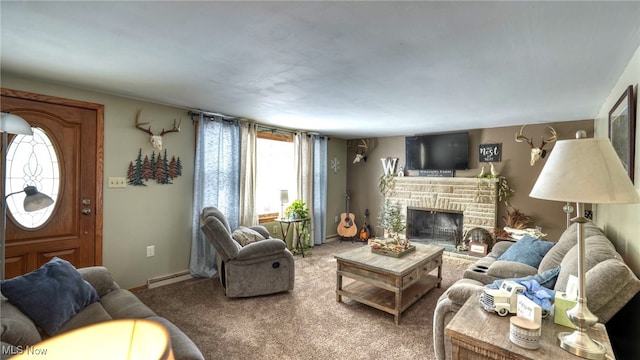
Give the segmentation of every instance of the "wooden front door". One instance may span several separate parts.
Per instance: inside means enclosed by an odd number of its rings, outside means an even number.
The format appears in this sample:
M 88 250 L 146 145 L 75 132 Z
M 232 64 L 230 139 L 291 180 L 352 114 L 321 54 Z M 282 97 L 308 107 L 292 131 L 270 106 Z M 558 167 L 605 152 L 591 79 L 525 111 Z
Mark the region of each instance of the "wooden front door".
M 31 224 L 25 224 L 24 217 L 12 213 L 11 208 L 7 211 L 7 233 L 5 277 L 10 278 L 34 270 L 55 256 L 70 261 L 76 268 L 102 264 L 102 193 L 103 163 L 103 105 L 58 98 L 6 89 L 1 89 L 1 110 L 20 116 L 26 120 L 42 138 L 48 137 L 44 144 L 29 143 L 27 138 L 9 134 L 9 148 L 7 154 L 11 157 L 13 144 L 13 154 L 16 159 L 28 154 L 28 166 L 18 166 L 18 159 L 12 165 L 11 158 L 7 165 L 8 191 L 16 191 L 27 185 L 43 186 L 39 190 L 54 198 L 55 202 L 48 210 L 46 216 L 34 213 L 43 218 Z M 51 157 L 40 158 L 36 153 L 37 147 L 48 146 Z M 59 175 L 57 180 L 43 179 L 49 172 L 43 169 L 52 169 Z M 21 138 L 25 146 L 16 146 Z M 16 203 L 14 207 L 22 211 L 22 206 Z M 6 176 L 3 168 L 0 176 Z M 7 201 L 15 201 L 12 195 Z M 0 189 L 4 197 L 5 189 Z

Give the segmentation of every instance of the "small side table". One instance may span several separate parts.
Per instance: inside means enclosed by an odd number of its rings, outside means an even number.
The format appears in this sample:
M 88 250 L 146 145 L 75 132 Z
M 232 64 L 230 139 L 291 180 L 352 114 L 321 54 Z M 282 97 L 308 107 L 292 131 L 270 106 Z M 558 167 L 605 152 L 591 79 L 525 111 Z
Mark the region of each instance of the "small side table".
M 509 316 L 503 317 L 485 310 L 480 306 L 478 296 L 471 296 L 445 328 L 445 336 L 451 340 L 452 348 L 452 360 L 467 359 L 477 360 L 482 359 L 517 360 L 556 359 L 584 359 L 576 356 L 562 349 L 557 343 L 557 333 L 574 330 L 554 323 L 553 318 L 550 316 L 542 320 L 540 348 L 536 350 L 530 350 L 518 346 L 509 340 L 510 323 Z M 592 339 L 596 340 L 605 346 L 607 350 L 607 359 L 615 359 L 606 330 L 603 324 L 598 323 L 588 331 Z
M 311 218 L 304 218 L 302 219 L 277 219 L 274 220 L 280 224 L 281 233 L 284 241 L 286 242 L 287 235 L 288 235 L 292 224 L 293 225 L 294 233 L 292 239 L 293 244 L 291 245 L 295 248 L 297 247 L 300 251 L 304 259 L 304 251 L 303 246 L 301 241 L 301 237 L 309 222 Z

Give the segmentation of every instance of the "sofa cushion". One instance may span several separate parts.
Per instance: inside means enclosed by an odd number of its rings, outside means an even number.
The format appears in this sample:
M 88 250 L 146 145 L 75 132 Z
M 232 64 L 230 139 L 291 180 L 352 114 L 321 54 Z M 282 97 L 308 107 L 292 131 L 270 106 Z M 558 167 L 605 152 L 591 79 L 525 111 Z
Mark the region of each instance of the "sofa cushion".
M 577 242 L 577 230 L 578 224 L 574 223 L 565 230 L 557 242 L 556 245 L 551 248 L 541 261 L 537 271 L 540 273 L 556 267 L 560 264 L 567 253 Z M 604 235 L 601 229 L 589 221 L 583 225 L 583 230 L 585 238 L 597 235 Z
M 500 260 L 492 263 L 487 270 L 487 275 L 498 278 L 514 278 L 532 275 L 537 273 L 537 269 L 530 265 L 520 262 L 504 260 Z
M 618 259 L 608 259 L 597 264 L 586 272 L 585 283 L 588 308 L 599 318 L 599 322 L 606 323 L 636 295 L 640 290 L 640 281 L 632 272 L 628 266 Z
M 60 327 L 83 308 L 99 299 L 95 289 L 82 278 L 80 274 L 68 261 L 55 257 L 35 271 L 7 280 L 2 281 L 2 293 L 12 303 L 33 320 L 33 322 L 49 335 L 54 335 Z
M 622 259 L 608 239 L 602 235 L 596 235 L 585 239 L 585 272 L 588 271 L 597 264 L 605 260 L 612 258 L 622 261 Z M 577 276 L 578 262 L 579 253 L 577 244 L 567 252 L 560 264 L 562 270 L 558 278 L 556 286 L 556 290 L 565 291 L 568 280 L 570 275 Z
M 152 310 L 143 303 L 132 293 L 128 290 L 124 289 L 120 289 L 111 292 L 100 299 L 100 302 L 108 314 L 114 319 L 140 318 L 143 319 L 157 315 Z
M 16 307 L 3 298 L 0 304 L 0 314 L 1 318 L 0 323 L 0 338 L 3 342 L 22 347 L 22 348 L 36 344 L 42 340 L 39 332 L 32 320 L 30 319 Z
M 92 266 L 77 269 L 83 278 L 85 280 L 95 288 L 97 293 L 100 298 L 105 295 L 109 292 L 114 290 L 119 289 L 119 285 L 114 281 L 111 274 L 108 269 L 102 266 Z
M 465 303 L 471 296 L 476 296 L 480 294 L 482 290 L 483 284 L 478 281 L 470 279 L 460 279 L 447 289 L 442 296 L 447 297 L 453 302 L 461 305 Z
M 486 286 L 493 289 L 499 289 L 503 281 L 508 280 L 514 281 L 520 283 L 526 281 L 534 280 L 540 285 L 548 289 L 553 290 L 555 286 L 558 276 L 560 272 L 560 266 L 556 267 L 556 268 L 548 270 L 540 274 L 539 273 L 532 275 L 522 277 L 514 278 L 508 278 L 496 280 L 490 284 Z
M 554 246 L 554 242 L 547 241 L 527 235 L 526 235 L 511 246 L 497 259 L 498 261 L 503 260 L 518 262 L 526 264 L 535 268 L 538 268 L 542 259 L 550 249 Z
M 251 243 L 261 240 L 263 240 L 266 238 L 258 232 L 248 227 L 241 226 L 232 233 L 233 239 L 237 241 L 243 247 Z
M 204 357 L 194 342 L 175 325 L 165 318 L 157 316 L 148 317 L 147 320 L 154 321 L 163 325 L 168 331 L 170 335 L 171 346 L 174 354 L 176 356 L 176 360 L 204 360 Z
M 57 335 L 83 327 L 101 322 L 113 320 L 113 319 L 105 310 L 100 302 L 95 302 L 87 306 L 66 322 L 59 328 L 56 334 Z

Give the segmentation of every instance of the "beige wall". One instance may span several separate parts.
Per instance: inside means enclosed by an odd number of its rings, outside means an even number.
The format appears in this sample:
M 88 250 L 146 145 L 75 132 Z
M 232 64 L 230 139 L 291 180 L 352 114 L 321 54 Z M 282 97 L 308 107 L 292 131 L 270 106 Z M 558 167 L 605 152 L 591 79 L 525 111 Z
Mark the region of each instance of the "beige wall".
M 188 269 L 189 253 L 190 253 L 194 150 L 194 125 L 183 109 L 109 95 L 12 76 L 2 73 L 2 87 L 65 98 L 104 104 L 104 209 L 103 264 L 110 269 L 115 279 L 122 287 L 129 288 L 145 284 L 147 279 Z M 143 154 L 151 154 L 153 149 L 148 141 L 149 136 L 133 127 L 137 110 L 144 108 L 143 121 L 152 121 L 152 130 L 158 131 L 163 127 L 170 127 L 174 118 L 182 119 L 181 132 L 165 135 L 163 142 L 168 154 L 181 158 L 183 166 L 183 175 L 175 179 L 171 185 L 160 185 L 150 181 L 147 186 L 128 186 L 123 189 L 106 187 L 108 176 L 124 177 L 130 161 L 134 160 L 142 147 Z M 146 258 L 146 248 L 150 245 L 155 245 L 155 257 Z
M 594 220 L 596 224 L 603 228 L 614 244 L 617 250 L 637 276 L 640 276 L 640 204 L 630 204 L 628 205 L 597 205 L 594 209 Z M 636 121 L 635 142 L 635 189 L 640 193 L 640 124 L 638 120 L 638 85 L 640 81 L 640 46 L 633 57 L 606 99 L 605 99 L 596 119 L 595 126 L 596 137 L 608 138 L 608 113 L 628 86 L 632 84 L 634 88 Z
M 479 164 L 478 145 L 482 143 L 502 143 L 502 161 L 494 164 L 496 169 L 505 176 L 515 192 L 508 203 L 533 219 L 531 226 L 540 226 L 549 239 L 557 239 L 566 227 L 566 216 L 562 209 L 563 204 L 530 198 L 528 195 L 547 158 L 539 160 L 533 167 L 529 165 L 530 147 L 525 143 L 516 143 L 514 137 L 520 126 L 468 130 L 470 134 L 470 169 L 466 171 L 456 171 L 455 176 L 472 177 L 478 174 L 482 165 L 489 171 L 489 165 L 485 163 Z M 348 187 L 353 190 L 352 210 L 356 215 L 356 224 L 360 225 L 363 219 L 362 215 L 367 207 L 371 212 L 371 223 L 376 225 L 382 198 L 378 190 L 378 180 L 383 171 L 381 158 L 398 158 L 398 168 L 405 165 L 405 137 L 400 137 L 377 138 L 377 147 L 368 155 L 368 161 L 354 164 L 349 162 Z M 525 135 L 534 137 L 534 144 L 539 144 L 541 136 L 549 136 L 545 129 L 548 124 L 555 129 L 559 139 L 573 138 L 577 130 L 582 129 L 587 131 L 588 136 L 593 136 L 593 119 L 555 123 L 527 125 L 524 131 Z M 502 218 L 506 214 L 507 206 L 503 203 L 499 203 L 498 212 L 498 226 L 504 225 Z M 348 157 L 352 160 L 356 153 L 350 148 Z M 417 176 L 416 172 L 409 172 L 409 176 Z M 532 123 L 541 121 L 532 118 Z M 552 150 L 553 146 L 547 145 L 548 149 Z M 380 229 L 375 230 L 380 233 Z

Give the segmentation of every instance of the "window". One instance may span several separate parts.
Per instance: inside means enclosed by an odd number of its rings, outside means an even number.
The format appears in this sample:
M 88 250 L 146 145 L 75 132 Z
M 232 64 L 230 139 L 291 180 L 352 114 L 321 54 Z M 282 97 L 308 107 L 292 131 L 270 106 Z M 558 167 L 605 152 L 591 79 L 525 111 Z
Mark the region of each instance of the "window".
M 16 135 L 11 142 L 7 150 L 7 173 L 6 194 L 22 191 L 28 185 L 36 186 L 39 191 L 49 196 L 56 201 L 59 194 L 60 180 L 60 173 L 58 155 L 52 141 L 43 129 L 34 126 L 32 135 Z M 25 228 L 34 229 L 43 225 L 51 216 L 55 207 L 51 206 L 34 212 L 25 212 L 23 202 L 26 195 L 22 192 L 7 198 L 7 208 L 17 222 Z
M 294 160 L 294 145 L 292 136 L 259 132 L 257 138 L 257 146 L 256 151 L 257 155 L 256 186 L 256 206 L 260 221 L 260 223 L 272 221 L 281 214 L 282 207 L 280 196 L 281 190 L 288 190 L 289 198 L 289 202 L 293 201 L 296 193 L 296 182 Z M 288 205 L 284 203 L 284 208 Z

